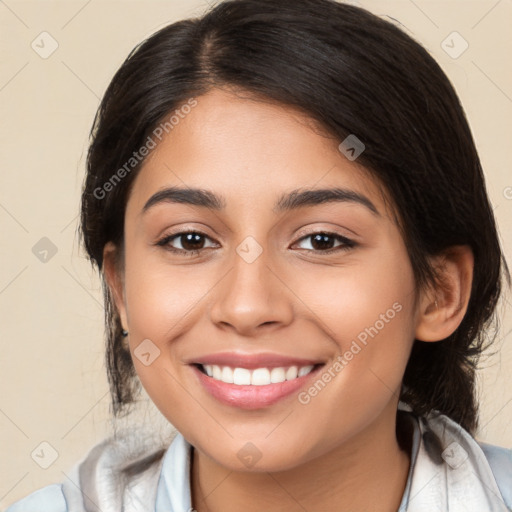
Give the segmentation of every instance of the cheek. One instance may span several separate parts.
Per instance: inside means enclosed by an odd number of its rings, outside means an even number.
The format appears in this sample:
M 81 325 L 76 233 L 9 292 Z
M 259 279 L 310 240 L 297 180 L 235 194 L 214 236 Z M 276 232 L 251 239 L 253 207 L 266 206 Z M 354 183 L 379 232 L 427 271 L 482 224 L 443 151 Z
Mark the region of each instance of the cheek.
M 323 329 L 333 343 L 337 344 L 340 351 L 345 351 L 352 340 L 359 339 L 364 343 L 365 339 L 372 339 L 378 335 L 381 341 L 385 338 L 388 350 L 392 344 L 400 348 L 404 339 L 408 340 L 413 332 L 413 305 L 415 284 L 412 268 L 404 248 L 397 242 L 398 247 L 390 250 L 368 251 L 354 258 L 347 258 L 347 264 L 342 266 L 319 266 L 315 269 L 311 266 L 309 278 L 305 278 L 309 271 L 299 272 L 288 276 L 288 281 L 296 294 L 311 312 L 309 319 Z
M 197 410 L 191 413 L 191 398 L 183 384 L 190 370 L 180 363 L 180 356 L 174 348 L 175 342 L 197 322 L 197 315 L 201 305 L 201 298 L 208 293 L 208 284 L 206 279 L 187 279 L 179 269 L 160 266 L 146 266 L 129 268 L 127 263 L 126 280 L 126 298 L 128 306 L 128 320 L 130 327 L 130 348 L 136 372 L 143 387 L 157 407 L 173 426 L 187 433 L 193 428 L 193 418 L 201 412 Z
M 365 414 L 377 409 L 390 399 L 395 391 L 399 388 L 414 338 L 414 276 L 407 254 L 399 245 L 397 249 L 371 254 L 363 263 L 361 259 L 355 264 L 341 268 L 331 267 L 329 271 L 319 272 L 309 281 L 313 286 L 298 278 L 292 285 L 297 294 L 314 314 L 309 319 L 318 325 L 336 352 L 335 359 L 339 363 L 331 369 L 327 393 L 322 392 L 323 398 L 313 400 L 319 407 L 318 412 L 330 409 L 320 406 L 321 402 L 331 402 L 334 416 L 340 410 L 338 406 L 344 405 Z
M 154 339 L 157 344 L 166 339 L 172 339 L 173 330 L 180 330 L 194 310 L 200 307 L 201 299 L 205 297 L 212 286 L 204 269 L 194 268 L 194 265 L 174 265 L 165 262 L 165 255 L 159 255 L 154 253 L 148 254 L 147 250 L 134 247 L 126 263 L 125 281 L 128 316 L 131 331 L 139 337 Z

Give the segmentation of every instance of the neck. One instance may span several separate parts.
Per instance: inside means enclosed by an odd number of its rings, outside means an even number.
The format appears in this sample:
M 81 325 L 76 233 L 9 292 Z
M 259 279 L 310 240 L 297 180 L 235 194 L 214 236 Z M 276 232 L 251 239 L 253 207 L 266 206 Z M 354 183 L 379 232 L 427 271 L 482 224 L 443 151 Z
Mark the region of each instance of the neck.
M 405 488 L 410 465 L 410 454 L 400 447 L 397 438 L 396 409 L 385 412 L 374 422 L 352 439 L 321 456 L 288 470 L 275 472 L 236 472 L 225 468 L 197 449 L 193 450 L 191 473 L 192 505 L 197 512 L 259 512 L 263 509 L 269 512 L 290 512 L 300 510 L 371 510 L 377 512 L 395 512 L 400 505 Z

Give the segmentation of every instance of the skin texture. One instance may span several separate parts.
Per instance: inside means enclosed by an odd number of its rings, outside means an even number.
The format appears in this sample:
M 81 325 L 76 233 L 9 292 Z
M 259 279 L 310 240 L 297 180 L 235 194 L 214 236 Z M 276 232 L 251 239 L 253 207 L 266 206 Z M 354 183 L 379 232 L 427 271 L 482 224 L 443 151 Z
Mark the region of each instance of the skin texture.
M 468 247 L 456 247 L 434 260 L 444 277 L 442 286 L 417 291 L 405 244 L 387 206 L 385 192 L 376 180 L 337 150 L 340 142 L 322 133 L 309 118 L 292 108 L 244 98 L 225 90 L 215 89 L 197 99 L 198 105 L 167 135 L 147 159 L 133 185 L 126 208 L 124 268 L 115 265 L 116 246 L 105 245 L 105 276 L 112 290 L 123 326 L 129 331 L 129 346 L 141 383 L 162 413 L 194 447 L 191 476 L 193 505 L 198 512 L 331 510 L 394 511 L 401 501 L 410 464 L 409 454 L 399 448 L 396 433 L 396 411 L 401 381 L 414 338 L 435 342 L 446 337 L 457 328 L 466 310 L 471 284 L 473 259 Z M 397 303 L 402 308 L 307 405 L 297 401 L 297 392 L 271 406 L 249 411 L 218 402 L 203 389 L 188 362 L 206 354 L 229 351 L 248 353 L 269 352 L 323 361 L 329 366 L 349 349 L 353 340 Z M 326 203 L 276 215 L 272 210 L 277 197 L 294 189 L 339 187 L 362 194 L 376 206 L 378 214 L 355 202 Z M 168 186 L 197 187 L 222 195 L 227 203 L 224 211 L 168 202 L 157 204 L 142 215 L 143 204 L 156 192 Z M 204 247 L 198 255 L 174 254 L 156 243 L 167 235 L 192 231 L 206 234 L 195 247 Z M 352 240 L 356 245 L 327 255 L 309 234 L 332 232 Z M 253 263 L 247 263 L 235 250 L 250 235 L 264 251 Z M 147 338 L 160 350 L 160 355 L 147 367 L 134 354 L 135 348 Z M 262 456 L 254 466 L 246 467 L 236 454 L 250 441 Z M 180 249 L 187 247 L 186 239 L 177 237 L 167 245 Z M 328 248 L 344 246 L 335 237 Z

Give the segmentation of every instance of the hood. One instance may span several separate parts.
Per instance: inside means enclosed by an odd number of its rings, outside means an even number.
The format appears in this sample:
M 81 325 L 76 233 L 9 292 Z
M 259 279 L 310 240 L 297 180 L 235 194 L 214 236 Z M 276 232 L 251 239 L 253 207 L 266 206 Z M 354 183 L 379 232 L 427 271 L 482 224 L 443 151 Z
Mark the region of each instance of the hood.
M 190 489 L 190 465 L 193 448 L 180 433 L 174 430 L 171 435 L 165 438 L 157 436 L 149 429 L 132 428 L 123 430 L 94 447 L 80 463 L 75 466 L 62 485 L 62 489 L 69 512 L 192 512 Z M 412 428 L 412 443 L 411 464 L 405 492 L 398 512 L 508 512 L 485 452 L 473 437 L 447 416 L 434 412 L 425 417 L 417 417 L 401 403 L 402 416 Z M 511 488 L 512 451 L 494 446 L 505 464 L 508 494 Z

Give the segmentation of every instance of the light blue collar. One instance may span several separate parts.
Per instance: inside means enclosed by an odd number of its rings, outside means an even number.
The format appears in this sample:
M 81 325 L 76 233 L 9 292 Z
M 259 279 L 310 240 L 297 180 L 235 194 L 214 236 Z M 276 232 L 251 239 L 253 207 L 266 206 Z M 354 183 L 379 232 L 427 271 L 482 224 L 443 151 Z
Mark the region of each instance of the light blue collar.
M 151 430 L 145 434 L 136 429 L 128 429 L 126 433 L 105 441 L 93 448 L 84 460 L 76 466 L 61 486 L 68 512 L 118 512 L 123 509 L 132 512 L 192 512 L 190 478 L 192 447 L 180 433 L 176 432 L 170 443 L 168 438 L 164 444 L 158 439 L 152 439 Z M 433 412 L 426 417 L 418 417 L 409 411 L 402 415 L 412 425 L 411 454 L 411 464 L 404 494 L 398 512 L 510 512 L 504 502 L 491 468 L 483 449 L 473 437 L 456 423 L 446 416 Z M 504 448 L 494 447 L 491 451 L 497 452 L 493 468 L 501 477 L 501 486 L 505 491 L 503 496 L 509 496 L 509 476 L 512 465 L 512 453 Z M 126 473 L 126 468 L 140 468 Z
M 186 441 L 182 434 L 178 432 L 172 442 L 164 457 L 161 474 L 158 485 L 154 512 L 192 512 L 190 480 L 190 476 L 192 449 L 191 444 Z
M 412 422 L 413 428 L 412 439 L 411 462 L 405 490 L 398 512 L 432 512 L 436 511 L 465 512 L 508 512 L 484 453 L 476 441 L 462 428 L 446 416 L 433 412 L 425 418 L 419 418 L 411 414 L 406 415 Z M 192 512 L 190 481 L 192 447 L 178 431 L 164 457 L 156 497 L 155 512 Z

